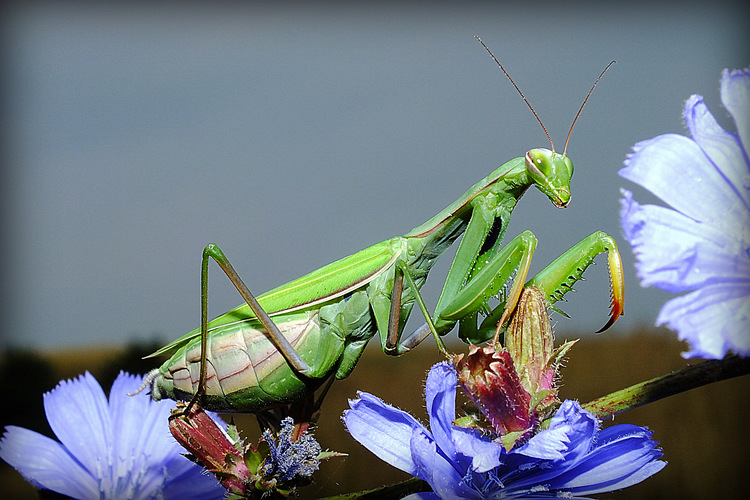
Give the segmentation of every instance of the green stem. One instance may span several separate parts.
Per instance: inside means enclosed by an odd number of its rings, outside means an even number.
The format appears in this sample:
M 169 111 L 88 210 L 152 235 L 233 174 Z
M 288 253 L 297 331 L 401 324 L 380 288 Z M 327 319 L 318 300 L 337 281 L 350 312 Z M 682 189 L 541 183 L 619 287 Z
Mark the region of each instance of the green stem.
M 402 482 L 369 490 L 328 497 L 321 500 L 351 500 L 355 499 L 372 500 L 376 499 L 381 500 L 395 500 L 400 499 L 412 493 L 424 492 L 428 492 L 432 491 L 428 483 L 415 477 L 413 477 Z
M 582 407 L 602 420 L 652 402 L 711 383 L 743 375 L 750 373 L 750 358 L 744 358 L 737 356 L 730 356 L 720 360 L 710 360 L 694 365 L 689 365 L 683 368 L 612 393 L 582 405 Z

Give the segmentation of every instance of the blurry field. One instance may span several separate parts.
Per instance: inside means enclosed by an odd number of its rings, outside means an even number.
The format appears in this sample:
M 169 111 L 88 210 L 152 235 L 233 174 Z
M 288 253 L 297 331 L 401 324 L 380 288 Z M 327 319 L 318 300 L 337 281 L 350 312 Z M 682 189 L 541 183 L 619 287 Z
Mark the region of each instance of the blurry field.
M 616 422 L 647 425 L 661 444 L 669 465 L 656 476 L 636 487 L 597 497 L 616 499 L 703 499 L 707 498 L 738 499 L 746 497 L 747 452 L 749 446 L 747 417 L 750 412 L 750 379 L 746 376 L 705 387 L 660 401 L 617 417 Z M 422 391 L 426 372 L 440 357 L 429 342 L 399 359 L 384 356 L 374 340 L 351 377 L 334 384 L 326 400 L 316 436 L 324 448 L 349 453 L 348 457 L 323 462 L 314 484 L 301 490 L 300 498 L 316 498 L 373 487 L 406 479 L 406 475 L 381 462 L 353 441 L 344 430 L 339 416 L 358 390 L 370 392 L 426 421 Z M 581 341 L 573 348 L 563 375 L 562 396 L 584 402 L 624 387 L 684 366 L 687 362 L 678 355 L 684 347 L 672 335 L 658 332 L 620 338 L 607 334 Z M 112 380 L 118 370 L 141 355 L 141 350 L 107 349 L 101 351 L 66 353 L 38 358 L 3 358 L 2 403 L 2 426 L 9 423 L 30 427 L 43 426 L 42 391 L 51 389 L 61 377 L 74 377 L 87 369 L 101 380 Z M 0 490 L 5 498 L 41 498 L 4 462 L 0 468 Z M 258 436 L 253 417 L 235 416 L 246 438 L 254 441 Z M 14 390 L 20 379 L 29 384 L 22 390 Z M 45 372 L 45 361 L 52 361 L 53 371 Z M 145 371 L 149 365 L 141 365 L 136 370 Z M 23 407 L 30 412 L 21 414 Z

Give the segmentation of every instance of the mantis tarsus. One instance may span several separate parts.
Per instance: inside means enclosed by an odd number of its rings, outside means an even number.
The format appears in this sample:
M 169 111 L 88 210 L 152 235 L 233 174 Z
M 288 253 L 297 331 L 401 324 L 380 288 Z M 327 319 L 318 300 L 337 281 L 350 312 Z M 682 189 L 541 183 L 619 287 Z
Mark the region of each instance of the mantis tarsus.
M 255 412 L 304 399 L 331 377 L 342 379 L 350 374 L 369 340 L 378 332 L 385 354 L 399 355 L 414 347 L 432 332 L 442 351 L 441 335 L 447 334 L 458 322 L 460 338 L 476 344 L 498 335 L 516 304 L 523 287 L 536 244 L 536 237 L 527 230 L 502 247 L 502 240 L 517 201 L 531 185 L 536 186 L 558 209 L 568 206 L 573 165 L 565 153 L 556 153 L 546 128 L 503 67 L 480 39 L 534 114 L 550 140 L 552 149 L 535 149 L 505 163 L 470 188 L 460 198 L 425 223 L 405 235 L 386 240 L 256 297 L 257 301 L 218 246 L 210 244 L 203 250 L 201 278 L 202 326 L 153 353 L 173 355 L 149 376 L 153 398 L 200 399 L 204 408 L 220 411 Z M 620 258 L 614 240 L 603 232 L 596 232 L 581 241 L 526 283 L 542 290 L 551 305 L 563 296 L 598 254 L 608 251 L 612 297 L 610 316 L 604 331 L 622 314 L 623 286 Z M 242 295 L 246 303 L 208 322 L 207 317 L 208 261 L 215 260 Z M 433 316 L 429 314 L 419 292 L 434 262 L 463 234 Z M 428 323 L 406 339 L 400 338 L 415 301 Z M 602 74 L 592 87 L 574 120 L 571 130 Z M 488 300 L 498 296 L 499 303 L 493 310 Z

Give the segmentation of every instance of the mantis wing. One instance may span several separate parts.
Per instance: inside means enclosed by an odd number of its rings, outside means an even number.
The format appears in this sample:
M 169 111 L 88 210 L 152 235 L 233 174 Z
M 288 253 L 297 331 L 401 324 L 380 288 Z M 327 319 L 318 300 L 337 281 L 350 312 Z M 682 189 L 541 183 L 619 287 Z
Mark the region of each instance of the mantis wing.
M 401 237 L 394 237 L 327 265 L 306 275 L 289 282 L 259 296 L 258 300 L 262 307 L 271 317 L 321 304 L 343 296 L 367 284 L 391 267 L 401 254 L 405 246 L 405 240 Z M 207 323 L 209 331 L 229 324 L 254 319 L 255 315 L 247 304 L 243 304 Z M 177 339 L 147 357 L 153 357 L 172 352 L 192 339 L 201 336 L 200 327 Z

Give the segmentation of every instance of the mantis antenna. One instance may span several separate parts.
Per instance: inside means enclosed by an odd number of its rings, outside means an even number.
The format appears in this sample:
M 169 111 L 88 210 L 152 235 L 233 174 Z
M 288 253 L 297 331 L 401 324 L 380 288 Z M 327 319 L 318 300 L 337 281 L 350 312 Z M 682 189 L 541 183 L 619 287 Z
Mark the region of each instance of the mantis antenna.
M 530 109 L 545 133 L 551 145 L 552 151 L 556 151 L 554 145 L 549 133 L 538 115 L 520 89 L 515 83 L 509 74 L 487 46 L 476 34 L 475 37 L 479 42 L 487 51 L 500 68 Z M 565 156 L 569 141 L 573 128 L 585 105 L 594 90 L 594 89 L 604 74 L 616 61 L 612 60 L 601 73 L 592 86 L 578 111 L 574 118 L 567 136 L 563 153 Z
M 567 150 L 568 143 L 574 126 L 577 120 L 580 115 L 582 110 L 598 83 L 605 73 L 616 61 L 612 60 L 604 69 L 594 83 L 591 88 L 574 118 L 567 136 L 564 148 L 563 155 L 565 155 Z
M 515 83 L 509 74 L 487 46 L 476 34 L 475 37 L 479 42 L 487 51 L 503 72 L 517 91 L 532 112 L 534 116 L 537 120 L 541 126 L 547 137 L 551 145 L 552 151 L 556 151 L 554 145 L 550 135 L 547 130 L 540 118 L 520 89 Z

